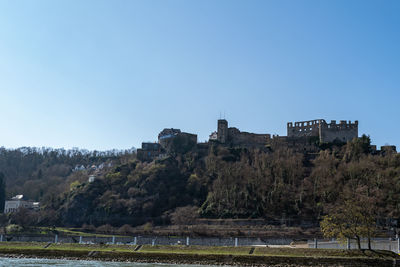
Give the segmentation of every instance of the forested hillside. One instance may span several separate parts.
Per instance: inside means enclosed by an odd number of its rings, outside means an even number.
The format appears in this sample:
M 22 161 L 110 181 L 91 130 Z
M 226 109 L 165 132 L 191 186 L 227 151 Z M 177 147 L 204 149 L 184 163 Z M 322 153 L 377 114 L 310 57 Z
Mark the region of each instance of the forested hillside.
M 108 165 L 114 165 L 123 163 L 133 157 L 133 151 L 110 151 L 102 152 L 82 150 L 75 149 L 71 150 L 44 148 L 33 148 L 27 147 L 15 149 L 6 149 L 2 147 L 0 150 L 0 173 L 4 174 L 6 186 L 6 197 L 9 198 L 17 194 L 23 194 L 28 200 L 41 201 L 45 198 L 51 195 L 57 195 L 68 190 L 72 182 L 77 181 L 83 182 L 87 180 L 88 174 L 93 171 L 90 167 L 93 165 L 98 166 L 103 163 L 104 169 L 102 172 L 106 171 Z M 80 171 L 74 171 L 75 166 L 82 167 L 82 164 L 85 168 Z
M 328 210 L 346 199 L 357 199 L 366 198 L 377 207 L 376 216 L 381 219 L 396 218 L 400 215 L 400 156 L 396 154 L 380 155 L 371 155 L 369 138 L 365 136 L 345 145 L 328 147 L 312 158 L 285 148 L 268 151 L 213 146 L 205 156 L 194 150 L 149 163 L 136 160 L 116 167 L 103 178 L 91 184 L 85 183 L 61 195 L 46 207 L 52 206 L 53 212 L 58 215 L 58 223 L 77 226 L 84 224 L 92 224 L 96 225 L 111 224 L 116 226 L 125 224 L 138 225 L 148 222 L 156 224 L 168 224 L 178 211 L 178 207 L 191 207 L 194 214 L 185 216 L 212 218 L 264 218 L 272 220 L 290 219 L 295 222 L 318 222 Z
M 34 220 L 29 223 L 40 225 L 46 224 L 72 226 L 92 225 L 97 226 L 108 224 L 119 226 L 127 224 L 134 226 L 149 223 L 160 225 L 190 222 L 198 217 L 209 218 L 262 218 L 272 221 L 290 221 L 295 224 L 305 223 L 318 224 L 323 215 L 348 200 L 368 209 L 377 221 L 382 224 L 391 223 L 400 216 L 400 155 L 394 153 L 372 155 L 370 148 L 370 139 L 364 136 L 343 145 L 325 145 L 319 154 L 313 155 L 299 153 L 284 147 L 271 150 L 232 148 L 215 145 L 206 153 L 195 149 L 159 160 L 144 162 L 139 161 L 131 154 L 104 156 L 83 155 L 46 157 L 42 155 L 35 155 L 40 159 L 32 159 L 24 169 L 29 178 L 20 182 L 14 181 L 6 188 L 24 188 L 28 182 L 32 192 L 28 189 L 23 193 L 41 197 L 36 186 L 43 190 L 42 205 L 42 210 L 36 214 L 31 214 Z M 108 169 L 92 183 L 87 182 L 87 172 L 71 172 L 71 167 L 80 162 L 84 161 L 88 164 L 103 162 L 110 160 L 121 163 Z M 24 165 L 23 160 L 19 159 L 19 164 Z M 20 180 L 25 176 L 18 175 Z M 11 175 L 9 170 L 5 176 Z M 41 169 L 42 177 L 38 174 Z M 40 186 L 43 182 L 47 186 Z

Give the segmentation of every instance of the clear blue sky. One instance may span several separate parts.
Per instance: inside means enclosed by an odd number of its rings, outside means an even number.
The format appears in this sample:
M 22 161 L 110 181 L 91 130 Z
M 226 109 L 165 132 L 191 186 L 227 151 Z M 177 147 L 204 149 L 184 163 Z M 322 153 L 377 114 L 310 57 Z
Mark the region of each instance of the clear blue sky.
M 10 147 L 35 146 L 99 149 L 140 147 L 141 141 L 156 141 L 159 131 L 168 126 L 199 134 L 199 141 L 205 141 L 214 129 L 221 112 L 231 125 L 245 131 L 286 135 L 286 122 L 321 118 L 328 120 L 359 120 L 359 132 L 369 134 L 376 145 L 391 144 L 400 145 L 399 99 L 400 95 L 400 1 L 338 1 L 240 1 L 226 0 L 210 1 L 162 0 L 158 1 L 42 0 L 28 1 L 0 0 L 0 146 Z

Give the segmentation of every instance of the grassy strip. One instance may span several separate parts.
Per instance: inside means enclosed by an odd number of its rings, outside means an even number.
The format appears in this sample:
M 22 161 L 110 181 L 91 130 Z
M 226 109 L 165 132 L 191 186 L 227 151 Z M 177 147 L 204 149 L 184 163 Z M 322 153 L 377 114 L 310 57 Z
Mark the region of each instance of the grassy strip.
M 287 248 L 256 247 L 253 256 L 292 256 L 299 257 L 303 256 L 316 257 L 344 257 L 371 258 L 394 259 L 400 259 L 400 257 L 394 253 L 389 251 L 348 250 L 331 249 Z M 194 246 L 172 245 L 159 245 L 153 246 L 144 244 L 138 253 L 168 253 L 210 255 L 248 255 L 251 247 L 226 247 L 218 246 L 214 247 L 208 246 Z M 47 249 L 56 250 L 99 251 L 130 252 L 134 250 L 135 246 L 131 245 L 94 244 L 59 243 L 53 244 Z M 44 249 L 44 246 L 48 243 L 36 242 L 0 242 L 0 249 L 19 249 L 23 250 L 36 249 Z
M 105 245 L 53 244 L 47 248 L 43 248 L 46 243 L 0 243 L 0 254 L 11 255 L 18 255 L 55 258 L 70 258 L 121 261 L 158 262 L 177 263 L 186 264 L 190 263 L 199 264 L 220 264 L 249 266 L 253 265 L 262 266 L 291 264 L 295 266 L 393 266 L 393 260 L 400 258 L 400 257 L 394 253 L 387 251 L 364 251 L 353 250 L 349 251 L 341 250 L 307 249 L 265 248 L 256 248 L 254 255 L 248 255 L 250 247 L 205 247 L 191 246 L 187 247 L 183 246 L 143 246 L 139 252 L 133 252 L 135 246 L 123 245 Z
M 17 235 L 41 235 L 46 236 L 53 235 L 58 232 L 66 236 L 73 236 L 92 237 L 105 237 L 110 238 L 114 236 L 117 237 L 128 237 L 126 236 L 111 234 L 107 234 L 89 233 L 67 228 L 59 227 L 32 227 L 34 228 L 30 228 L 23 230 L 25 231 L 9 231 L 8 234 Z
M 73 230 L 68 228 L 58 227 L 54 228 L 46 227 L 40 227 L 38 228 L 42 231 L 41 233 L 45 235 L 50 233 L 55 230 L 66 235 L 67 236 L 74 236 L 93 237 L 113 237 L 111 236 L 119 237 L 123 237 L 125 236 L 117 235 L 97 234 L 84 232 Z

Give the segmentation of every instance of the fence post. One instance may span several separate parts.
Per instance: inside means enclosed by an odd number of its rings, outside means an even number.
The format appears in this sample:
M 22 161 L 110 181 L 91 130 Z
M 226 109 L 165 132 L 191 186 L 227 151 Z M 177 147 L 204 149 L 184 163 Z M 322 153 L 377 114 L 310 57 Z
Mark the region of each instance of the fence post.
M 54 243 L 58 243 L 58 234 L 55 235 L 55 239 Z
M 137 237 L 135 235 L 134 240 L 134 245 L 137 245 Z
M 79 244 L 82 244 L 83 243 L 82 238 L 82 236 L 80 236 L 79 240 Z
M 189 241 L 190 241 L 188 236 L 186 239 L 186 246 L 189 246 Z
M 235 247 L 238 247 L 238 239 L 239 238 L 235 237 Z
M 351 249 L 350 238 L 347 238 L 347 249 L 350 250 Z

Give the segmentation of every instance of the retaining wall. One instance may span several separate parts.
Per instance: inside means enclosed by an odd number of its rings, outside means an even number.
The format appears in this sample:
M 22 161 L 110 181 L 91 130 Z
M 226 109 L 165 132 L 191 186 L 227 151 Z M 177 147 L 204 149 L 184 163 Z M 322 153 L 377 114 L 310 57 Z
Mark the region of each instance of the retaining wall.
M 146 244 L 155 245 L 175 245 L 179 244 L 184 245 L 215 246 L 241 246 L 264 245 L 288 245 L 294 240 L 289 238 L 247 238 L 243 237 L 235 238 L 236 237 L 229 238 L 207 237 L 179 237 L 157 236 L 123 236 L 125 237 L 117 236 L 104 237 L 92 236 L 88 237 L 82 236 L 66 236 L 58 235 L 42 236 L 44 235 L 36 236 L 5 235 L 0 240 L 4 242 L 48 242 L 71 243 L 106 243 L 127 244 L 148 245 Z

